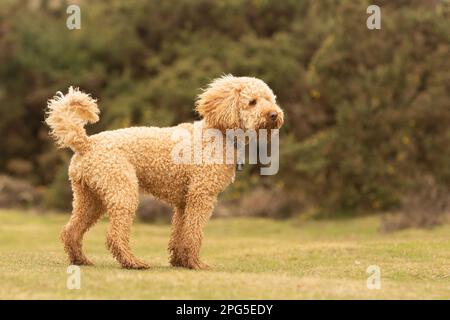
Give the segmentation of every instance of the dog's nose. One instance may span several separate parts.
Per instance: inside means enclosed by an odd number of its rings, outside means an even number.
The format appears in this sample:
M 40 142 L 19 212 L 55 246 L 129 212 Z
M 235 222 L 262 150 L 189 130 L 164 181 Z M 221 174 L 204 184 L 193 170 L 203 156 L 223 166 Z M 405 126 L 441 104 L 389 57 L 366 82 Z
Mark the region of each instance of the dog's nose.
M 276 112 L 270 112 L 269 115 L 269 119 L 272 121 L 276 121 L 278 116 L 278 113 Z

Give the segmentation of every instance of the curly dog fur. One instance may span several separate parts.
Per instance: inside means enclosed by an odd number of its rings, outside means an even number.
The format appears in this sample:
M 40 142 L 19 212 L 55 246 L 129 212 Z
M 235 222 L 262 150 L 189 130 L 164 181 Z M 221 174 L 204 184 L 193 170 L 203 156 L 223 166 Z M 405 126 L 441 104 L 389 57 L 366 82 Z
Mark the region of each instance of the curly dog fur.
M 196 110 L 203 119 L 194 123 L 186 123 L 167 128 L 149 127 L 135 127 L 103 132 L 91 136 L 87 135 L 84 127 L 88 122 L 94 123 L 99 120 L 99 111 L 96 101 L 91 96 L 71 87 L 65 96 L 60 92 L 48 102 L 46 122 L 51 129 L 50 133 L 55 139 L 58 147 L 70 147 L 74 152 L 69 169 L 69 175 L 73 192 L 73 211 L 69 221 L 62 230 L 61 238 L 71 264 L 82 265 L 92 264 L 82 251 L 82 241 L 84 233 L 107 211 L 110 221 L 107 233 L 107 246 L 113 255 L 124 268 L 137 269 L 149 268 L 148 264 L 136 258 L 131 252 L 129 242 L 130 230 L 138 203 L 139 190 L 149 193 L 171 205 L 174 209 L 169 248 L 171 265 L 195 269 L 208 267 L 200 261 L 199 255 L 203 234 L 203 228 L 211 214 L 218 194 L 234 181 L 235 164 L 174 164 L 171 152 L 176 142 L 170 137 L 178 127 L 193 132 L 195 125 L 202 129 L 215 128 L 225 133 L 226 129 L 241 129 L 280 128 L 283 122 L 283 112 L 277 104 L 272 90 L 260 79 L 227 75 L 215 80 L 197 97 Z

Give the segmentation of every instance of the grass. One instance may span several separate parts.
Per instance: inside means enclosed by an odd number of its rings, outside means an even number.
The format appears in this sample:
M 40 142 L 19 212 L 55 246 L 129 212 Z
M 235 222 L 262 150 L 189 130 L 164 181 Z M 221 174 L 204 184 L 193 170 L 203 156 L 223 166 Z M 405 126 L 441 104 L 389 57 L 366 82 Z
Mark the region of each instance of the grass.
M 166 248 L 170 226 L 135 223 L 132 235 L 132 247 L 135 254 L 154 265 L 151 269 L 143 271 L 124 270 L 120 268 L 107 251 L 104 244 L 107 221 L 102 221 L 87 234 L 84 249 L 96 266 L 81 268 L 81 290 L 67 290 L 67 262 L 58 238 L 59 232 L 68 217 L 54 214 L 40 215 L 2 210 L 0 214 L 0 299 L 9 299 L 209 299 L 407 299 L 450 299 L 450 226 L 446 225 L 430 230 L 409 230 L 386 235 L 378 233 L 379 219 L 374 217 L 334 221 L 314 221 L 300 224 L 295 221 L 274 221 L 262 219 L 240 219 L 213 220 L 207 225 L 202 257 L 213 269 L 206 271 L 195 271 L 168 267 Z M 369 265 L 378 265 L 381 270 L 381 290 L 369 290 L 366 285 L 367 275 L 366 270 Z

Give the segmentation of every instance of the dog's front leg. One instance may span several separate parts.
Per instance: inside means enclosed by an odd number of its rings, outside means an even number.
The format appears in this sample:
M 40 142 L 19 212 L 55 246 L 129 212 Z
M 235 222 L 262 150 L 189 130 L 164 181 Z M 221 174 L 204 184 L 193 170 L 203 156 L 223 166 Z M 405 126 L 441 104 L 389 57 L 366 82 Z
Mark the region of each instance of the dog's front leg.
M 170 265 L 177 267 L 182 267 L 182 259 L 180 249 L 180 245 L 182 242 L 183 231 L 184 217 L 185 219 L 184 211 L 184 207 L 175 207 L 174 210 L 172 219 L 171 232 L 168 249 L 170 256 Z
M 203 236 L 203 228 L 210 217 L 217 197 L 204 192 L 200 192 L 196 191 L 188 195 L 185 208 L 183 221 L 182 234 L 180 238 L 180 243 L 177 245 L 180 263 L 179 266 L 192 269 L 205 269 L 209 267 L 200 261 L 199 255 Z

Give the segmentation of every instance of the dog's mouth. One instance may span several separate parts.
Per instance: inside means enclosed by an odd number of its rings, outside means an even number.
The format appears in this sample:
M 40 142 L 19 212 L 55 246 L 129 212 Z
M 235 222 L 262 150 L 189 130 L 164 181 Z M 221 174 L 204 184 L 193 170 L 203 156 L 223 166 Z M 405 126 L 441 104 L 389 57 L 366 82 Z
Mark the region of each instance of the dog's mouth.
M 282 117 L 280 117 L 274 121 L 265 121 L 259 124 L 259 125 L 257 128 L 258 130 L 263 129 L 269 130 L 272 129 L 279 129 L 283 125 L 283 121 Z

